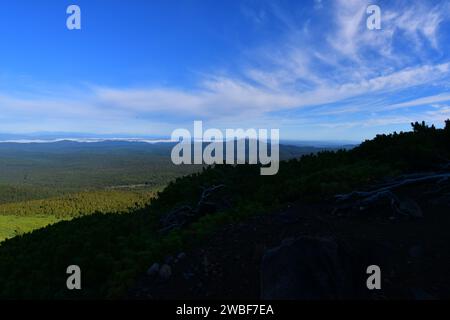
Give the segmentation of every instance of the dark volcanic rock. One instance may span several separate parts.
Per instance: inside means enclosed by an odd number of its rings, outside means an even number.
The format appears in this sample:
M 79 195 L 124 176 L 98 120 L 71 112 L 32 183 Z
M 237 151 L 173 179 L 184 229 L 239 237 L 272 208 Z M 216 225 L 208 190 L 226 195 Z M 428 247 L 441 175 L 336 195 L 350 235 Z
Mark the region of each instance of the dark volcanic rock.
M 423 214 L 421 209 L 417 202 L 410 198 L 401 198 L 395 203 L 393 203 L 393 205 L 396 210 L 399 214 L 413 218 L 423 218 Z
M 276 248 L 267 251 L 263 258 L 261 274 L 261 299 L 287 299 L 294 300 L 337 299 L 355 297 L 355 292 L 351 258 L 341 245 L 330 239 L 306 237 L 302 237 L 289 241 Z
M 159 275 L 161 279 L 167 281 L 172 275 L 172 270 L 170 266 L 166 264 L 162 265 L 159 271 Z
M 157 263 L 154 263 L 147 271 L 147 275 L 152 276 L 159 273 L 160 267 L 161 266 Z
M 411 290 L 414 300 L 433 300 L 435 299 L 432 295 L 425 291 L 419 288 L 412 288 Z

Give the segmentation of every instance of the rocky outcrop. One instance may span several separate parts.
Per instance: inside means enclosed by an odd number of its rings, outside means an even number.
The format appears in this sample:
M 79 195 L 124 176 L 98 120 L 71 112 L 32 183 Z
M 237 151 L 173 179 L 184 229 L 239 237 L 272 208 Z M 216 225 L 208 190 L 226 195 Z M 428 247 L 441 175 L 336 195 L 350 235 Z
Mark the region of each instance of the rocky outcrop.
M 183 227 L 184 226 L 195 221 L 204 215 L 216 212 L 223 206 L 223 201 L 212 201 L 211 197 L 226 186 L 222 184 L 207 188 L 203 188 L 200 198 L 195 206 L 186 205 L 176 208 L 162 217 L 160 220 L 161 226 L 160 232 L 165 233 L 171 230 Z

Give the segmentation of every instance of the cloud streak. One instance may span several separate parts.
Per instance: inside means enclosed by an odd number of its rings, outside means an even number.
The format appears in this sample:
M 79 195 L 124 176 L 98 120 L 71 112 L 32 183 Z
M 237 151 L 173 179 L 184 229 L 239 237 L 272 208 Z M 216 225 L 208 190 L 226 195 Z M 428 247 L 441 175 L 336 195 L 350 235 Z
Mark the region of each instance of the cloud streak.
M 326 126 L 325 117 L 335 116 L 329 123 L 330 127 L 337 126 L 339 121 L 343 126 L 374 126 L 409 122 L 412 117 L 436 119 L 448 114 L 448 109 L 430 110 L 431 105 L 450 101 L 450 57 L 445 53 L 446 39 L 441 26 L 450 20 L 449 5 L 444 2 L 436 5 L 425 4 L 421 1 L 409 1 L 394 5 L 389 2 L 382 5 L 382 31 L 369 31 L 365 26 L 367 0 L 335 0 L 331 4 L 316 0 L 311 2 L 310 12 L 302 13 L 306 16 L 313 15 L 315 19 L 305 19 L 276 4 L 256 9 L 253 13 L 247 6 L 242 14 L 259 26 L 270 19 L 284 30 L 277 41 L 262 44 L 259 48 L 249 49 L 248 58 L 237 72 L 218 72 L 203 76 L 194 84 L 188 87 L 153 86 L 115 87 L 96 85 L 88 86 L 82 96 L 68 96 L 63 92 L 58 96 L 39 95 L 34 98 L 24 98 L 20 95 L 0 91 L 0 109 L 5 117 L 28 119 L 40 115 L 46 115 L 52 119 L 96 119 L 100 122 L 130 121 L 166 122 L 175 124 L 196 119 L 220 123 L 234 121 L 243 124 L 250 119 L 277 119 L 278 113 L 295 111 L 299 120 Z M 422 113 L 417 112 L 407 115 L 392 114 L 397 111 L 426 105 Z M 383 113 L 381 117 L 371 120 L 369 112 Z M 398 95 L 407 92 L 400 103 Z M 421 92 L 419 96 L 413 95 L 416 90 Z M 356 120 L 355 114 L 361 115 Z

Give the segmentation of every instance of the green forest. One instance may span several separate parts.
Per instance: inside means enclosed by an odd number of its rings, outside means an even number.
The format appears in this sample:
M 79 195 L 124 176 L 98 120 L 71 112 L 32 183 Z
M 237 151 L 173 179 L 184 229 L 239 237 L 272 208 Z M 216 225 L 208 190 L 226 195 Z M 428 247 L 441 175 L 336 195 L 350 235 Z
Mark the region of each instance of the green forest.
M 159 189 L 160 191 L 171 179 L 199 170 L 196 166 L 175 166 L 169 161 L 170 145 L 166 144 L 149 145 L 144 143 L 102 142 L 91 144 L 85 144 L 68 141 L 54 143 L 40 143 L 24 144 L 0 143 L 0 241 L 61 221 L 95 213 L 126 213 L 145 206 Z
M 43 199 L 0 204 L 0 241 L 12 237 L 37 229 L 56 222 L 99 212 L 116 213 L 125 213 L 144 207 L 154 195 L 156 191 L 144 190 L 141 191 L 113 190 L 101 191 L 81 192 L 62 196 Z
M 121 142 L 107 141 L 90 144 L 67 141 L 54 143 L 17 144 L 11 143 L 0 143 L 0 241 L 56 222 L 94 213 L 125 213 L 144 207 L 155 194 L 176 178 L 200 170 L 202 166 L 174 166 L 170 159 L 172 143 L 159 143 L 153 144 L 134 142 Z M 313 147 L 299 147 L 284 145 L 280 151 L 280 157 L 286 159 L 321 150 Z
M 296 201 L 314 201 L 326 199 L 384 179 L 420 170 L 424 171 L 447 165 L 450 161 L 450 119 L 441 130 L 423 123 L 413 123 L 411 131 L 379 135 L 350 150 L 323 151 L 280 162 L 280 172 L 274 176 L 260 176 L 258 165 L 214 166 L 204 168 L 200 171 L 177 176 L 163 189 L 155 193 L 117 194 L 119 198 L 98 212 L 95 202 L 89 202 L 94 198 L 109 204 L 109 196 L 101 193 L 89 195 L 81 193 L 74 197 L 57 198 L 55 210 L 45 210 L 49 200 L 28 201 L 30 207 L 11 204 L 0 205 L 1 215 L 11 210 L 26 218 L 35 211 L 40 213 L 49 212 L 57 219 L 68 216 L 72 219 L 60 221 L 26 234 L 18 233 L 14 238 L 4 241 L 0 247 L 0 298 L 74 298 L 78 299 L 95 298 L 119 298 L 124 296 L 137 277 L 144 272 L 152 262 L 178 252 L 205 240 L 224 225 L 241 221 L 255 214 L 269 214 L 282 205 Z M 161 233 L 161 219 L 176 208 L 184 206 L 196 206 L 204 190 L 219 185 L 224 187 L 215 195 L 225 203 L 180 228 Z M 84 289 L 76 292 L 65 290 L 66 267 L 74 263 L 83 269 Z

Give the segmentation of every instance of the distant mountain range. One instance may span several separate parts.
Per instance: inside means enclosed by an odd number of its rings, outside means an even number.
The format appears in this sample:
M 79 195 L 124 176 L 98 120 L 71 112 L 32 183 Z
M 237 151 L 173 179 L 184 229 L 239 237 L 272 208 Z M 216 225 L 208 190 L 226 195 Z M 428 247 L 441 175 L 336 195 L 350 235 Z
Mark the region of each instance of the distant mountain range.
M 39 133 L 19 134 L 0 133 L 0 143 L 52 143 L 66 141 L 84 143 L 95 143 L 108 141 L 115 142 L 138 142 L 154 144 L 155 143 L 174 143 L 168 136 L 147 136 L 115 134 L 99 134 L 52 132 L 37 132 Z M 279 144 L 300 147 L 331 148 L 352 148 L 359 144 L 359 141 L 339 140 L 281 140 Z
M 142 136 L 136 135 L 136 136 L 121 134 L 103 134 L 77 133 L 55 132 L 38 132 L 36 133 L 18 134 L 0 133 L 0 143 L 5 142 L 30 143 L 47 143 L 64 141 L 87 142 L 116 141 L 143 142 L 153 143 L 158 142 L 170 142 L 169 137 L 157 136 Z

